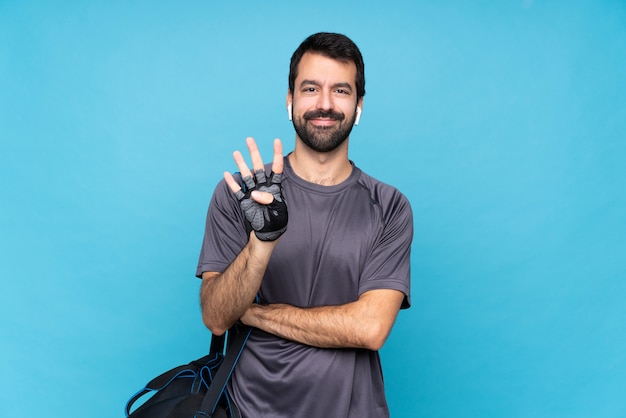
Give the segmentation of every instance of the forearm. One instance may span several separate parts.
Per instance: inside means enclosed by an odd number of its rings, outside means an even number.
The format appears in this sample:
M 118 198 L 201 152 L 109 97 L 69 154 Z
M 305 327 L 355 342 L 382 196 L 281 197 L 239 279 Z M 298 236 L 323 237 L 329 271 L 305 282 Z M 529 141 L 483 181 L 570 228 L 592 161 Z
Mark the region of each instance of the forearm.
M 366 348 L 364 333 L 350 323 L 345 314 L 349 309 L 344 306 L 329 306 L 305 309 L 283 304 L 265 305 L 255 305 L 250 306 L 250 314 L 241 319 L 249 325 L 259 328 L 267 332 L 283 338 L 309 345 L 324 348 L 339 348 L 343 347 Z
M 252 233 L 250 239 L 240 253 L 223 273 L 204 273 L 202 279 L 201 292 L 200 296 L 203 322 L 215 335 L 221 335 L 233 325 L 244 313 L 254 301 L 255 296 L 258 292 L 265 271 L 276 242 L 265 242 L 258 240 Z
M 262 305 L 252 304 L 241 320 L 247 324 L 283 338 L 309 345 L 324 348 L 361 348 L 373 350 L 379 350 L 385 342 L 393 325 L 403 297 L 400 292 L 385 290 L 379 290 L 364 294 L 358 301 L 342 305 L 307 308 L 300 308 L 284 304 Z

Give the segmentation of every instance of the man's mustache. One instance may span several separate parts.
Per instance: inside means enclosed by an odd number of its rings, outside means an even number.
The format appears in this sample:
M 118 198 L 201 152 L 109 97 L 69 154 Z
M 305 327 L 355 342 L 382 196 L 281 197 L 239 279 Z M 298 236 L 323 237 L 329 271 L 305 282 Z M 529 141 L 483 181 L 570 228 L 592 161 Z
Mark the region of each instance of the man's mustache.
M 324 118 L 334 120 L 343 121 L 345 118 L 345 114 L 331 110 L 314 110 L 306 112 L 302 117 L 306 120 L 321 118 Z

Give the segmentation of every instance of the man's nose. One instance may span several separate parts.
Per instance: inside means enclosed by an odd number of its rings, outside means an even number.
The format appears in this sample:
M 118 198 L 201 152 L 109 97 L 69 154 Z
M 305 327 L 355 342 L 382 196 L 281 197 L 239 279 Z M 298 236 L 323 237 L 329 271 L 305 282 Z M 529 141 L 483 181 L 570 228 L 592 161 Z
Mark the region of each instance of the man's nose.
M 317 106 L 318 109 L 325 110 L 329 110 L 333 109 L 333 105 L 332 96 L 329 92 L 321 91 L 318 97 Z

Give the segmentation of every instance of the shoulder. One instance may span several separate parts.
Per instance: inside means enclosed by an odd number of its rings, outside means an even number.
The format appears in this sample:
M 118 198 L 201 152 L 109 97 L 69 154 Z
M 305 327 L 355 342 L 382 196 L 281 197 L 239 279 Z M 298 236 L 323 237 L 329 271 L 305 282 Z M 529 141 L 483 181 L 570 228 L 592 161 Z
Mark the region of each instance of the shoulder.
M 412 221 L 412 211 L 410 203 L 408 199 L 403 193 L 393 186 L 379 180 L 369 175 L 361 170 L 359 178 L 357 182 L 360 186 L 367 190 L 373 203 L 381 208 L 384 218 L 400 215 L 407 217 Z

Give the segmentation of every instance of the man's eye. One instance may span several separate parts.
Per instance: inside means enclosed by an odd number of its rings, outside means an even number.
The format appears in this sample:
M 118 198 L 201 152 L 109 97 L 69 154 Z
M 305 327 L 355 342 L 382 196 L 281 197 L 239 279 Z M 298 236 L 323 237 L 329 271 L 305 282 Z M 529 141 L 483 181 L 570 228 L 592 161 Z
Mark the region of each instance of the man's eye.
M 347 90 L 343 89 L 337 89 L 337 93 L 342 94 L 349 94 L 351 93 Z

